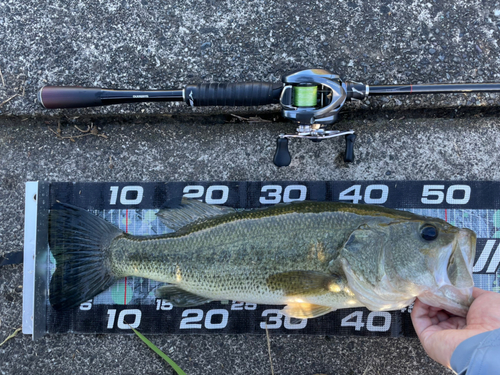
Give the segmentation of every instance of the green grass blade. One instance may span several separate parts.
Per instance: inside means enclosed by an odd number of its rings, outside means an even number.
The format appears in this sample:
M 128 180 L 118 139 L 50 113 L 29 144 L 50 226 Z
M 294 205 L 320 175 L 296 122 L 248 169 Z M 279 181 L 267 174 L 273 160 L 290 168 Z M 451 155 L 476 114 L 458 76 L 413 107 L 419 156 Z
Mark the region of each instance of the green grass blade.
M 135 329 L 131 327 L 135 334 L 151 349 L 161 357 L 175 370 L 178 375 L 186 375 L 186 373 L 171 359 L 150 341 L 148 339 Z

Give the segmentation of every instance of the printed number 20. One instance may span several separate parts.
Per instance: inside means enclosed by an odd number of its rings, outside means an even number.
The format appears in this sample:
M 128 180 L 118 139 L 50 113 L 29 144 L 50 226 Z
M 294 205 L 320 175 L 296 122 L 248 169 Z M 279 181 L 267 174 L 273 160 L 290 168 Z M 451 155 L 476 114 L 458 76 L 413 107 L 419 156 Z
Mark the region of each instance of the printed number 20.
M 208 204 L 224 205 L 227 202 L 229 194 L 229 187 L 224 185 L 215 185 L 209 186 L 206 190 L 206 194 L 204 186 L 198 185 L 189 185 L 184 187 L 183 192 L 183 197 L 191 199 L 202 199 L 205 195 L 205 202 Z M 219 194 L 220 198 L 217 197 Z
M 208 311 L 205 317 L 204 323 L 205 329 L 222 329 L 226 327 L 228 323 L 229 315 L 228 311 L 224 309 L 213 309 Z M 202 327 L 203 314 L 204 314 L 203 310 L 199 309 L 188 309 L 183 311 L 182 315 L 182 319 L 180 325 L 180 329 L 201 329 Z M 214 316 L 220 316 L 220 321 L 214 323 L 213 320 L 218 320 L 219 318 L 213 319 Z

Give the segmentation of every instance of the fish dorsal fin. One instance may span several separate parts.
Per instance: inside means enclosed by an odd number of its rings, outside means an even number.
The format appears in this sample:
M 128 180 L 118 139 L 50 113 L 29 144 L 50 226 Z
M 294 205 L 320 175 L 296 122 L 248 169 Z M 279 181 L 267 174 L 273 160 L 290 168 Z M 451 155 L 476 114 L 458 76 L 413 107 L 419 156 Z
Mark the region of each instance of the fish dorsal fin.
M 331 307 L 318 305 L 307 303 L 288 303 L 281 311 L 284 315 L 295 318 L 302 319 L 315 318 L 326 314 L 335 310 Z
M 194 199 L 182 198 L 180 206 L 175 208 L 163 209 L 156 214 L 166 226 L 176 231 L 181 228 L 187 225 L 202 219 L 206 219 L 231 213 L 236 212 L 234 208 L 207 204 Z
M 343 278 L 338 275 L 315 271 L 306 271 L 298 270 L 279 273 L 271 275 L 267 278 L 267 285 L 272 290 L 282 290 L 285 296 L 310 295 L 317 295 L 329 292 L 339 292 L 345 288 L 346 284 Z
M 168 284 L 164 286 L 158 287 L 155 291 L 155 297 L 167 300 L 177 307 L 188 307 L 201 305 L 212 301 L 204 297 L 186 291 L 182 289 L 175 285 Z

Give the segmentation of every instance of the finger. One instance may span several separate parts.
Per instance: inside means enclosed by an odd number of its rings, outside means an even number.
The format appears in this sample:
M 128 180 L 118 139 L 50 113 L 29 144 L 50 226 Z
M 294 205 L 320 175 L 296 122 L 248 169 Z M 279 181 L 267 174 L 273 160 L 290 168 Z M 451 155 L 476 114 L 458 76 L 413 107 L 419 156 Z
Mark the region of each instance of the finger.
M 441 324 L 446 325 L 442 328 L 449 329 L 462 329 L 467 326 L 466 325 L 466 318 L 455 316 L 457 317 L 451 317 L 447 320 Z
M 436 325 L 445 320 L 449 318 L 449 314 L 447 312 L 440 308 L 432 306 L 429 306 L 428 311 L 428 315 L 432 322 L 432 323 Z
M 433 306 L 429 306 L 428 311 L 429 316 L 432 317 L 436 317 L 439 313 L 443 312 L 443 309 L 434 307 Z
M 434 324 L 431 317 L 429 315 L 429 306 L 417 299 L 416 299 L 411 315 L 412 322 L 415 330 L 419 338 L 421 334 L 425 329 Z
M 439 311 L 444 310 L 440 307 L 433 306 L 429 306 L 429 310 L 432 311 L 438 312 Z
M 482 289 L 475 287 L 473 289 L 472 297 L 475 299 L 479 297 L 479 296 L 483 294 L 487 293 L 489 292 Z
M 450 316 L 443 310 L 436 312 L 436 317 L 439 322 L 442 322 L 447 320 L 450 319 Z

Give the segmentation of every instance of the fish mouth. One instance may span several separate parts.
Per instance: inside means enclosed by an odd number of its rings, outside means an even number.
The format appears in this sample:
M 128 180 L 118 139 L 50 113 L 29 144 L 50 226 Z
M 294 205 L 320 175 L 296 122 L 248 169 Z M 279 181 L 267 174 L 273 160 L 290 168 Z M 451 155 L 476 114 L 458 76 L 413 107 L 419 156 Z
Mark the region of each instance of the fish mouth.
M 475 232 L 469 229 L 464 228 L 460 230 L 459 238 L 457 242 L 460 250 L 468 267 L 468 270 L 472 278 L 473 270 L 473 265 L 475 257 L 476 249 L 476 243 L 477 237 Z
M 419 295 L 418 299 L 422 302 L 428 305 L 440 308 L 454 315 L 462 317 L 466 317 L 467 313 L 472 302 L 472 293 L 473 287 L 459 289 L 452 286 L 443 286 L 435 292 L 431 291 L 427 291 Z
M 421 301 L 432 306 L 441 308 L 455 315 L 465 317 L 473 300 L 472 294 L 474 283 L 472 274 L 476 248 L 476 235 L 472 230 L 466 229 L 460 229 L 455 240 L 451 246 L 451 251 L 442 262 L 439 267 L 435 272 L 436 284 L 437 288 L 433 290 L 428 290 L 418 296 Z

